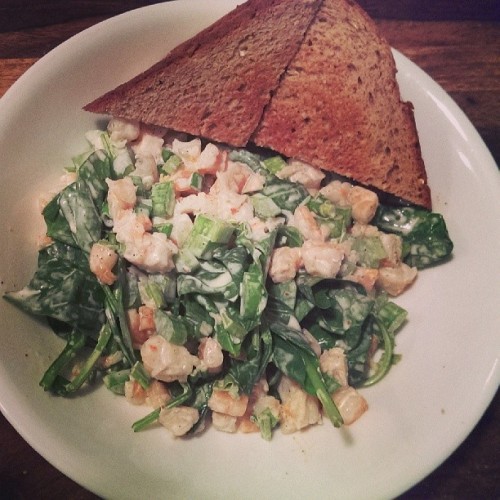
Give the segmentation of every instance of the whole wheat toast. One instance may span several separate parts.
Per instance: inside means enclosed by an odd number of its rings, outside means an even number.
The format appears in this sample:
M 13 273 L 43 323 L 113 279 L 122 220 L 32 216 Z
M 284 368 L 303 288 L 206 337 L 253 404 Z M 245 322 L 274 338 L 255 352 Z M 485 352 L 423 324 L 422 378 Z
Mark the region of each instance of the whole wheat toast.
M 357 4 L 348 0 L 324 0 L 298 52 L 287 69 L 252 139 L 257 145 L 267 147 L 288 156 L 336 173 L 430 209 L 431 199 L 411 104 L 402 102 L 396 78 L 396 66 L 388 43 L 379 35 L 376 25 Z
M 278 86 L 280 77 L 299 48 L 308 26 L 312 22 L 321 0 L 249 0 L 195 36 L 174 49 L 165 58 L 143 73 L 85 106 L 85 110 L 131 119 L 168 128 L 236 146 L 245 146 L 256 128 L 272 92 Z
M 140 121 L 240 147 L 250 143 L 269 148 L 285 156 L 298 159 L 423 207 L 431 209 L 431 198 L 411 104 L 402 102 L 396 78 L 396 67 L 389 45 L 378 32 L 376 25 L 353 0 L 249 0 L 191 39 L 180 45 L 150 69 L 85 106 L 86 110 Z

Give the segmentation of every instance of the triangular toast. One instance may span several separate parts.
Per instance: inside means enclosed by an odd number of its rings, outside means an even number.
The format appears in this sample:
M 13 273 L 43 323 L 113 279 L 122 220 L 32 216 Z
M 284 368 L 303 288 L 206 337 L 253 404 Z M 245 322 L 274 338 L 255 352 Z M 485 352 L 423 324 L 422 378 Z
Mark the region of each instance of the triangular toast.
M 299 48 L 307 29 L 319 7 L 320 0 L 251 0 L 238 7 L 209 27 L 177 47 L 162 60 L 143 73 L 85 106 L 86 110 L 131 119 L 168 128 L 236 146 L 245 146 L 256 128 L 264 110 L 284 71 Z
M 396 67 L 389 45 L 380 35 L 375 24 L 353 0 L 249 0 L 191 39 L 180 45 L 152 68 L 87 105 L 86 110 L 141 121 L 236 146 L 245 146 L 251 143 L 269 148 L 281 154 L 345 176 L 354 181 L 373 187 L 414 204 L 431 209 L 431 199 L 411 104 L 402 102 L 395 76 Z
M 260 123 L 252 141 L 258 145 L 270 148 L 286 156 L 298 159 L 322 169 L 331 171 L 424 207 L 431 208 L 431 199 L 411 104 L 401 102 L 394 61 L 389 45 L 378 33 L 376 25 L 358 5 L 347 0 L 324 0 L 297 54 L 288 68 Z

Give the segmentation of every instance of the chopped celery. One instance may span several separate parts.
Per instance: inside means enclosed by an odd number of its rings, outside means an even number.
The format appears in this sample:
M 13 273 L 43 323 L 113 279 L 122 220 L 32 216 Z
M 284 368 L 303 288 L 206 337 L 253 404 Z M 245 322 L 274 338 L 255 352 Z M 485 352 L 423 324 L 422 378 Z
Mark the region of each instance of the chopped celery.
M 151 382 L 151 378 L 145 369 L 143 364 L 141 362 L 137 361 L 132 368 L 130 372 L 130 377 L 138 382 L 143 389 L 147 389 Z
M 275 217 L 280 214 L 281 214 L 281 210 L 271 198 L 260 193 L 256 193 L 250 197 L 255 213 L 259 217 L 264 218 Z
M 275 174 L 281 170 L 286 165 L 286 161 L 280 156 L 274 156 L 265 159 L 261 162 L 264 166 L 270 173 Z
M 345 234 L 352 221 L 350 207 L 341 207 L 337 206 L 323 196 L 319 195 L 307 201 L 307 205 L 310 210 L 318 216 L 318 222 L 322 225 L 326 225 L 330 230 L 329 238 L 340 238 Z
M 185 247 L 181 248 L 177 255 L 175 256 L 174 261 L 176 269 L 179 273 L 190 273 L 195 271 L 199 266 L 199 262 L 193 251 Z
M 155 217 L 169 218 L 173 215 L 175 204 L 175 192 L 173 182 L 165 182 L 157 183 L 153 185 L 151 194 L 152 206 L 152 216 Z
M 173 174 L 182 163 L 182 161 L 180 157 L 174 154 L 171 154 L 167 159 L 160 169 L 161 172 L 167 175 Z
M 252 416 L 251 419 L 259 428 L 262 438 L 268 441 L 270 441 L 272 437 L 272 431 L 274 427 L 276 427 L 279 422 L 279 419 L 275 417 L 271 410 L 269 408 L 265 408 L 264 410 L 257 415 Z
M 190 187 L 195 191 L 199 192 L 202 190 L 203 180 L 203 176 L 197 172 L 195 172 L 191 175 L 190 180 Z
M 360 236 L 353 239 L 352 250 L 356 251 L 358 255 L 358 260 L 363 266 L 371 268 L 378 268 L 381 260 L 387 257 L 387 254 L 379 237 L 375 236 Z
M 166 223 L 157 223 L 153 225 L 153 231 L 159 232 L 164 234 L 168 237 L 172 234 L 173 224 L 168 222 L 164 222 Z
M 183 247 L 183 250 L 189 251 L 197 258 L 210 259 L 214 250 L 228 243 L 232 236 L 235 229 L 234 225 L 228 222 L 205 215 L 201 214 L 196 217 L 192 229 Z
M 125 395 L 125 384 L 129 379 L 131 370 L 129 369 L 122 370 L 111 372 L 107 374 L 103 377 L 103 381 L 106 387 L 112 392 L 119 395 Z

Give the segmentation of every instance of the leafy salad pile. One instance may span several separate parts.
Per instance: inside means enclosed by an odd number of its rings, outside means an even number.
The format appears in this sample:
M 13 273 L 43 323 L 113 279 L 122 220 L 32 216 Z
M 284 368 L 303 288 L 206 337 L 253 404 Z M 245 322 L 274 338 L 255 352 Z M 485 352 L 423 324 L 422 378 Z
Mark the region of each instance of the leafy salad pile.
M 384 377 L 398 358 L 395 352 L 395 335 L 405 321 L 408 314 L 377 286 L 367 287 L 351 278 L 355 269 L 377 269 L 385 264 L 386 252 L 377 234 L 352 236 L 353 221 L 351 206 L 337 206 L 320 193 L 277 174 L 287 162 L 278 156 L 267 157 L 244 150 L 224 150 L 225 160 L 242 164 L 264 180 L 259 189 L 246 194 L 253 207 L 253 220 L 273 221 L 257 238 L 247 220 L 230 220 L 203 213 L 189 213 L 191 222 L 172 256 L 173 268 L 158 272 L 126 259 L 126 243 L 118 240 L 110 213 L 109 182 L 129 177 L 135 186 L 137 199 L 130 211 L 150 220 L 149 234 L 159 233 L 169 240 L 175 230 L 176 206 L 183 196 L 209 191 L 218 174 L 192 169 L 185 194 L 176 192 L 175 174 L 186 167 L 181 156 L 168 143 L 161 146 L 152 183 L 139 173 L 130 143 L 117 144 L 107 131 L 93 132 L 90 150 L 74 158 L 71 166 L 72 182 L 55 195 L 43 210 L 49 243 L 39 250 L 38 267 L 30 283 L 22 290 L 6 294 L 5 298 L 31 314 L 45 316 L 54 332 L 65 340 L 67 345 L 44 374 L 40 386 L 58 396 L 68 396 L 87 384 L 103 383 L 112 393 L 124 395 L 132 383 L 136 390 L 145 393 L 157 379 L 142 358 L 144 344 L 154 337 L 196 357 L 204 340 L 212 337 L 223 355 L 221 366 L 214 370 L 195 365 L 184 377 L 159 379 L 168 397 L 132 427 L 137 431 L 158 420 L 164 412 L 187 407 L 195 410 L 195 417 L 185 434 L 201 430 L 212 412 L 210 401 L 215 391 L 226 391 L 232 399 L 250 396 L 257 384 L 264 382 L 266 394 L 285 405 L 278 386 L 285 377 L 318 402 L 323 413 L 336 427 L 343 425 L 343 417 L 332 396 L 343 383 L 320 368 L 319 354 L 334 348 L 342 349 L 348 369 L 348 386 L 355 388 L 370 386 Z M 402 239 L 401 261 L 420 270 L 447 259 L 453 249 L 442 216 L 420 208 L 379 205 L 370 225 L 380 232 L 397 235 Z M 288 223 L 297 208 L 305 205 L 315 221 L 328 229 L 327 241 L 341 243 L 349 240 L 357 258 L 344 261 L 335 277 L 312 276 L 301 266 L 294 278 L 276 283 L 268 275 L 273 254 L 279 247 L 302 248 L 305 238 L 299 229 Z M 107 285 L 91 271 L 89 260 L 94 244 L 102 245 L 119 256 L 112 270 L 116 279 Z M 245 412 L 267 440 L 280 421 L 280 415 L 269 411 L 253 412 L 250 407 Z M 147 305 L 155 323 L 139 340 L 134 333 L 129 314 Z

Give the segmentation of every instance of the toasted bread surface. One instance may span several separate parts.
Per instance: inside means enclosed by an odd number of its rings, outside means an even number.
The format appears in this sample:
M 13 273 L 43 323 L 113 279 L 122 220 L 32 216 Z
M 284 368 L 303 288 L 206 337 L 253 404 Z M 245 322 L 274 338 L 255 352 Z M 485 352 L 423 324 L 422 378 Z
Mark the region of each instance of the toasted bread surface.
M 239 147 L 251 142 L 390 194 L 411 203 L 430 209 L 431 199 L 411 103 L 402 102 L 396 78 L 396 67 L 390 47 L 368 15 L 352 0 L 249 0 L 194 37 L 175 48 L 162 60 L 148 70 L 85 106 L 86 110 L 140 121 Z
M 322 169 L 332 171 L 366 185 L 371 186 L 426 208 L 431 208 L 431 198 L 414 119 L 412 104 L 401 102 L 396 76 L 396 67 L 389 45 L 380 35 L 375 24 L 357 4 L 349 0 L 324 0 L 299 50 L 286 71 L 252 139 L 257 145 L 270 148 L 286 156 L 299 159 Z
M 299 48 L 307 28 L 312 21 L 319 6 L 321 0 L 249 0 L 191 39 L 178 46 L 161 61 L 137 77 L 102 96 L 86 106 L 86 110 L 140 121 L 169 128 L 237 146 L 246 146 L 261 117 L 264 108 L 278 84 L 280 77 Z

